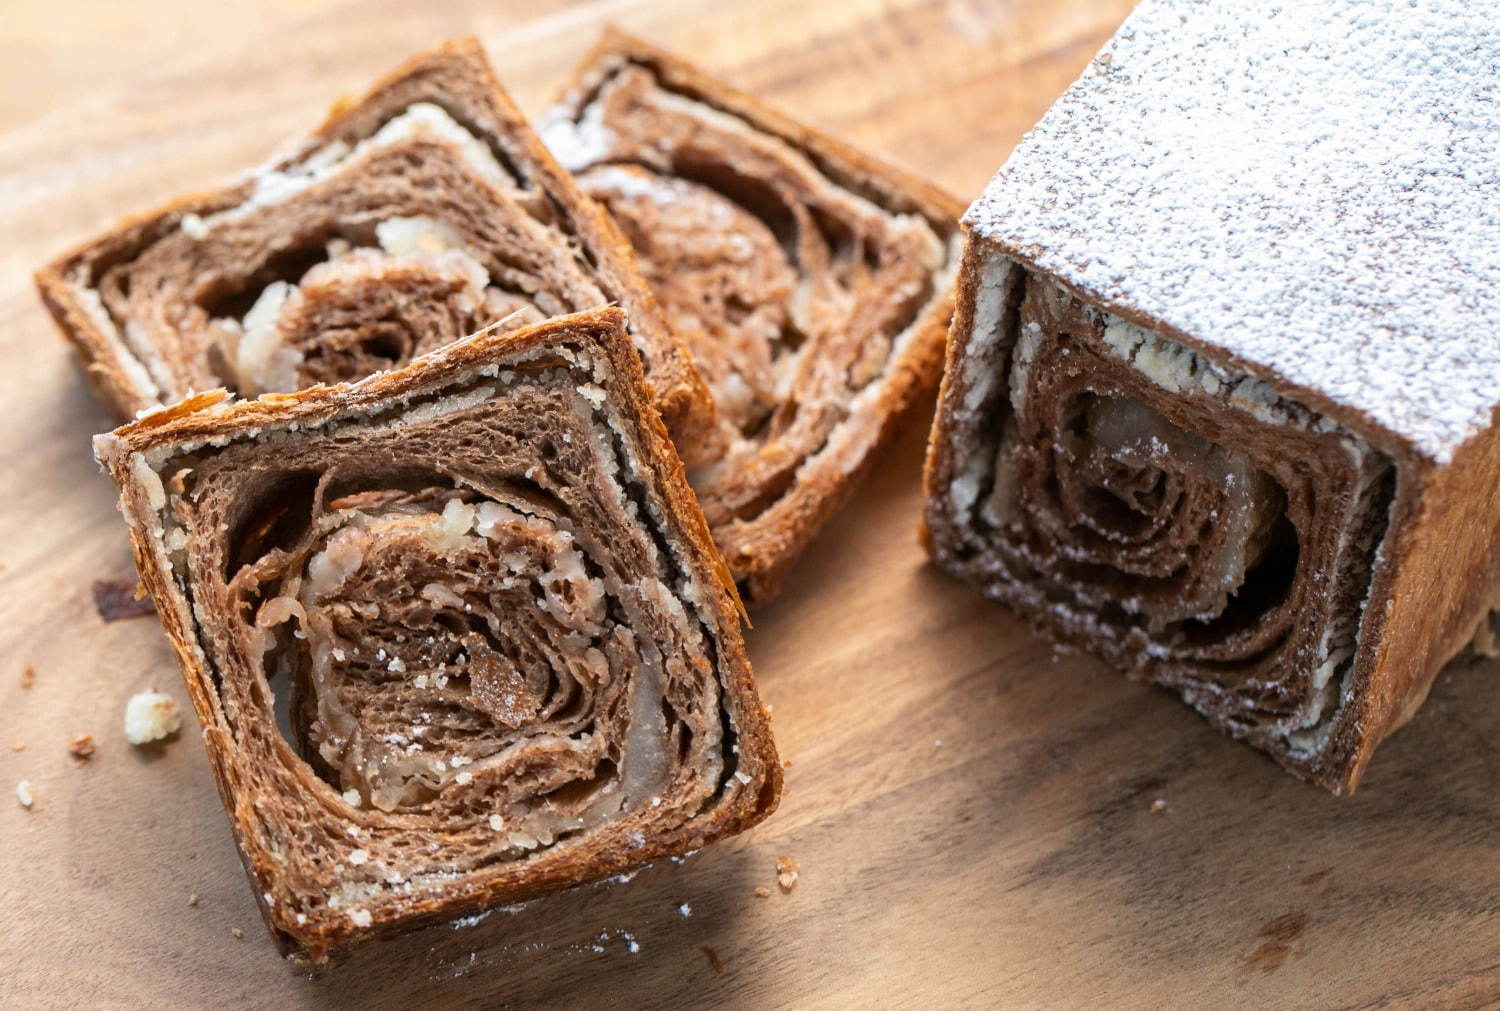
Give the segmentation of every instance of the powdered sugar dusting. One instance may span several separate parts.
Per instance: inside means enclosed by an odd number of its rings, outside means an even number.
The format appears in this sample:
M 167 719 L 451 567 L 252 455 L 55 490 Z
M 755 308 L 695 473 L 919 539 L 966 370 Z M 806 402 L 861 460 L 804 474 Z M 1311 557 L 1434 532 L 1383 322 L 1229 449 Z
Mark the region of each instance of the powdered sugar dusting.
M 1500 398 L 1500 18 L 1491 5 L 1464 0 L 1303 0 L 1279 5 L 1255 0 L 1145 0 L 1081 78 L 1027 137 L 967 215 L 973 230 L 1069 283 L 1091 300 L 1154 318 L 1286 383 L 1359 412 L 1423 454 L 1444 463 L 1466 439 L 1489 425 Z

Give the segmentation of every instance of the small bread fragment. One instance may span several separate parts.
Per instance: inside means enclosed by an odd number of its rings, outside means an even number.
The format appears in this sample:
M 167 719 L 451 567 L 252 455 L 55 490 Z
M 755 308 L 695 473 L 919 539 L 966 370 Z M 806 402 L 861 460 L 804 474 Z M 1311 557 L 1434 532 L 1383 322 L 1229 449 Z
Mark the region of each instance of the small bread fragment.
M 127 702 L 124 719 L 124 728 L 127 740 L 131 745 L 142 745 L 164 739 L 177 732 L 181 725 L 181 716 L 176 703 L 169 695 L 154 691 L 135 693 Z

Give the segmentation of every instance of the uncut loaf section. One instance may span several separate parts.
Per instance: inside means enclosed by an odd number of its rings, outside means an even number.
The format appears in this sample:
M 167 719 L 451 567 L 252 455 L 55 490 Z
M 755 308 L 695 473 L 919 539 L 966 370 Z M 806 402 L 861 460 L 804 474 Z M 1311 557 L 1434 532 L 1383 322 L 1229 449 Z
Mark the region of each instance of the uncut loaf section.
M 690 449 L 713 416 L 707 389 L 663 320 L 621 234 L 547 153 L 498 83 L 478 43 L 466 39 L 422 53 L 377 84 L 361 100 L 336 105 L 322 126 L 237 184 L 212 194 L 185 197 L 152 214 L 131 219 L 38 272 L 42 295 L 103 399 L 122 417 L 221 385 L 246 397 L 359 378 L 390 368 L 501 320 L 510 329 L 560 314 L 617 303 L 629 312 L 631 333 L 668 426 Z
M 540 125 L 542 137 L 585 192 L 602 203 L 627 235 L 676 335 L 685 342 L 712 392 L 718 421 L 690 476 L 718 543 L 749 602 L 762 603 L 776 595 L 788 567 L 840 505 L 913 402 L 937 381 L 958 255 L 957 219 L 963 207 L 935 187 L 789 119 L 676 57 L 617 32 L 610 32 L 582 65 L 561 100 Z
M 1295 4 L 1147 0 L 1016 151 L 971 210 L 948 362 L 928 464 L 926 534 L 936 562 L 1015 608 L 1049 635 L 1084 646 L 1131 675 L 1170 687 L 1222 729 L 1265 750 L 1289 770 L 1339 792 L 1355 789 L 1376 745 L 1417 710 L 1439 668 L 1473 639 L 1484 643 L 1500 580 L 1500 223 L 1492 210 L 1500 169 L 1493 138 L 1500 134 L 1500 31 L 1485 11 L 1454 0 L 1413 7 L 1402 0 Z
M 218 391 L 151 414 L 95 441 L 97 454 L 121 489 L 139 570 L 178 654 L 232 826 L 268 926 L 285 951 L 315 960 L 363 939 L 520 900 L 696 848 L 762 820 L 778 802 L 780 770 L 741 641 L 739 604 L 644 389 L 619 310 L 604 310 L 456 343 L 398 371 L 357 383 L 232 404 Z

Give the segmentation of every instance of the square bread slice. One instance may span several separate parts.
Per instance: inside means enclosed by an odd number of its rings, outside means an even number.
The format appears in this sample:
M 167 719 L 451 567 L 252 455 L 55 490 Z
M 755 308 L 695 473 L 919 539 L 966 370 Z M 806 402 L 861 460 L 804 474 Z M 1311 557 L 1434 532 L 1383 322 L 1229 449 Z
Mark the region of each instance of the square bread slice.
M 358 941 L 532 897 L 695 848 L 759 822 L 776 806 L 782 775 L 740 636 L 742 610 L 645 387 L 619 309 L 608 308 L 449 344 L 403 368 L 359 382 L 234 403 L 223 390 L 197 395 L 95 439 L 95 453 L 119 487 L 139 572 L 176 650 L 245 867 L 271 932 L 287 953 L 317 960 Z
M 549 156 L 498 82 L 477 41 L 447 43 L 412 59 L 354 102 L 338 102 L 320 127 L 235 185 L 209 194 L 184 197 L 151 214 L 132 218 L 39 271 L 37 281 L 45 303 L 77 351 L 99 396 L 122 418 L 220 385 L 246 397 L 362 378 L 508 317 L 510 327 L 614 302 L 624 306 L 658 406 L 672 433 L 691 448 L 713 417 L 707 390 L 659 312 L 622 235 Z
M 540 127 L 543 139 L 588 194 L 604 204 L 628 237 L 669 321 L 710 386 L 719 416 L 715 436 L 690 476 L 715 536 L 748 601 L 761 604 L 775 594 L 789 565 L 838 508 L 908 407 L 937 381 L 958 255 L 957 220 L 963 206 L 938 188 L 779 114 L 752 98 L 675 57 L 616 31 L 604 37 Z

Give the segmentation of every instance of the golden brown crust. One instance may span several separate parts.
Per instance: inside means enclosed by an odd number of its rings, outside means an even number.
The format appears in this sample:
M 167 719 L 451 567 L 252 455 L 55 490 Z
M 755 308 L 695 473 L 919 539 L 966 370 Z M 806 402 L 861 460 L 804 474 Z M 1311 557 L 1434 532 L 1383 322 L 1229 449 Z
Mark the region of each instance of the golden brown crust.
M 664 322 L 650 290 L 636 268 L 628 243 L 604 213 L 583 195 L 537 139 L 524 118 L 500 86 L 476 39 L 449 42 L 415 57 L 379 81 L 359 101 L 339 100 L 319 127 L 266 166 L 261 172 L 283 171 L 322 146 L 335 142 L 352 143 L 371 135 L 403 107 L 425 100 L 457 113 L 521 178 L 537 181 L 563 233 L 573 237 L 610 301 L 619 302 L 629 313 L 631 332 L 647 362 L 653 399 L 674 435 L 691 448 L 713 420 L 712 404 L 688 354 Z M 109 232 L 66 253 L 37 272 L 36 281 L 44 301 L 64 335 L 75 348 L 98 395 L 121 418 L 183 397 L 189 390 L 222 383 L 224 378 L 206 365 L 177 360 L 193 356 L 171 348 L 151 349 L 162 356 L 171 381 L 153 380 L 130 345 L 125 320 L 104 321 L 81 300 L 80 280 L 86 285 L 110 266 L 131 259 L 177 229 L 190 214 L 202 218 L 242 204 L 254 192 L 254 180 L 248 179 L 223 190 L 181 198 L 149 214 L 127 218 Z
M 234 403 L 223 390 L 202 394 L 170 409 L 157 411 L 96 440 L 96 455 L 118 485 L 139 571 L 181 663 L 218 787 L 263 913 L 275 938 L 290 953 L 319 960 L 348 945 L 604 877 L 643 862 L 693 849 L 762 820 L 779 799 L 781 770 L 740 637 L 738 603 L 663 426 L 650 404 L 637 356 L 623 333 L 623 313 L 608 309 L 558 318 L 509 334 L 485 333 L 445 347 L 404 368 L 359 382 Z M 258 767 L 245 761 L 249 717 L 222 699 L 223 679 L 238 676 L 228 654 L 217 656 L 216 631 L 202 627 L 166 549 L 162 518 L 171 507 L 163 494 L 160 469 L 197 451 L 214 453 L 273 435 L 290 451 L 329 424 L 358 426 L 373 415 L 398 420 L 451 392 L 462 392 L 507 368 L 569 359 L 597 365 L 605 402 L 646 465 L 639 478 L 650 501 L 662 502 L 665 526 L 696 590 L 695 607 L 712 618 L 718 679 L 735 749 L 717 794 L 689 817 L 655 831 L 637 808 L 632 825 L 605 826 L 590 846 L 540 851 L 536 859 L 489 865 L 449 881 L 372 901 L 362 923 L 296 892 L 287 879 L 288 856 L 269 847 L 263 821 L 270 805 Z M 277 762 L 300 762 L 277 734 Z M 320 787 L 312 800 L 333 805 L 336 788 L 323 799 Z
M 580 65 L 541 130 L 551 143 L 549 128 L 557 118 L 577 121 L 605 83 L 623 67 L 645 67 L 668 95 L 685 98 L 789 147 L 818 174 L 850 196 L 892 216 L 907 215 L 925 222 L 942 247 L 931 294 L 903 324 L 905 337 L 877 378 L 861 389 L 863 400 L 831 409 L 854 417 L 854 424 L 812 437 L 805 447 L 776 441 L 802 423 L 783 403 L 759 431 L 749 431 L 742 442 L 732 426 L 727 440 L 733 448 L 717 466 L 694 471 L 693 479 L 714 534 L 747 600 L 755 606 L 775 597 L 791 564 L 843 503 L 925 391 L 934 386 L 941 367 L 944 337 L 952 305 L 949 280 L 956 265 L 956 231 L 962 204 L 932 184 L 795 121 L 684 60 L 618 30 L 610 29 Z M 692 297 L 673 298 L 673 287 L 691 283 L 668 264 L 653 272 L 650 236 L 635 236 L 636 229 L 652 230 L 649 220 L 626 225 L 648 275 L 657 285 L 661 302 L 713 387 L 717 370 L 709 366 L 717 335 L 689 337 L 685 328 L 704 329 L 682 317 L 695 315 Z M 869 344 L 892 336 L 870 322 L 901 297 L 883 294 L 849 330 L 868 333 Z M 583 189 L 622 212 L 604 193 L 609 188 L 563 156 L 561 160 L 579 174 Z M 672 170 L 663 167 L 657 181 L 664 186 L 676 185 Z M 613 151 L 598 160 L 604 167 L 625 164 Z M 755 173 L 747 161 L 735 161 L 734 172 Z M 673 302 L 688 302 L 674 319 Z M 720 404 L 721 432 L 729 412 Z M 636 189 L 626 181 L 626 197 Z M 675 233 L 662 241 L 672 246 Z

